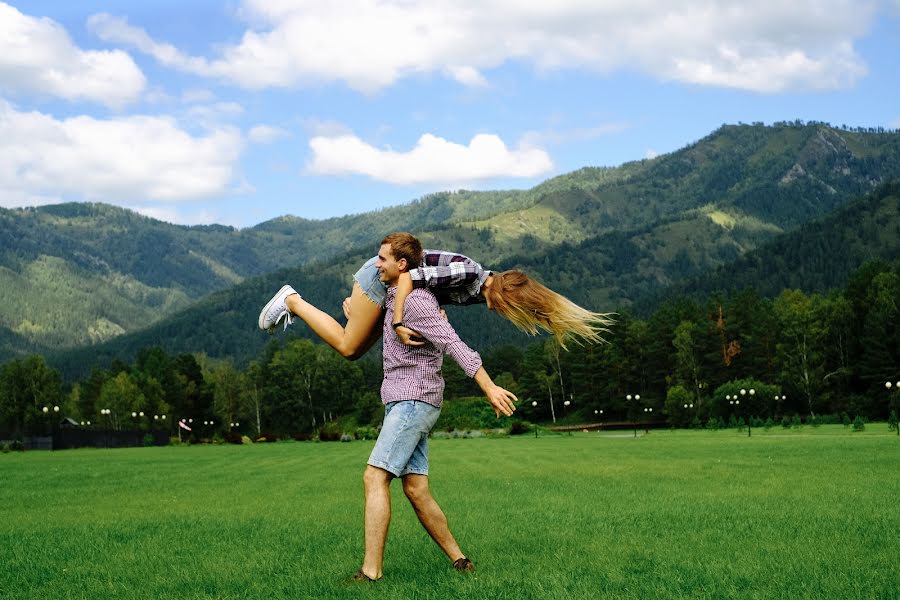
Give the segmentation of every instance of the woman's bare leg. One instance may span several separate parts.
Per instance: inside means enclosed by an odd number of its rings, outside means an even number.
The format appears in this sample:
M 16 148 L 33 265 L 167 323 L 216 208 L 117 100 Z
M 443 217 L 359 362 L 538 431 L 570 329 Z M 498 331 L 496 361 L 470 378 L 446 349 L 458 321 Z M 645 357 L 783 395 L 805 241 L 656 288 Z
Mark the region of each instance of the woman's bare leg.
M 346 327 L 342 327 L 334 318 L 309 303 L 298 295 L 293 294 L 285 298 L 285 303 L 290 311 L 300 318 L 325 342 L 346 358 L 354 361 L 365 353 L 380 333 L 380 327 L 383 311 L 381 307 L 366 296 L 358 283 L 354 282 L 352 293 L 350 299 L 350 315 Z

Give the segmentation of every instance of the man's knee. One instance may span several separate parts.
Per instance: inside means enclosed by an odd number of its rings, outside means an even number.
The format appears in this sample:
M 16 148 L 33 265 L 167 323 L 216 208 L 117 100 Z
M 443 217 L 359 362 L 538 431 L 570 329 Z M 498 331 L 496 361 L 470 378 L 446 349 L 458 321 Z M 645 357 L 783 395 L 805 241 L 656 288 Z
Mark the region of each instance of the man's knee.
M 406 496 L 412 504 L 416 504 L 428 498 L 430 494 L 427 477 L 422 476 L 411 475 L 403 478 L 403 489 Z
M 376 487 L 389 485 L 391 478 L 393 477 L 392 474 L 384 470 L 368 464 L 365 470 L 364 469 L 363 478 L 364 485 L 367 490 Z

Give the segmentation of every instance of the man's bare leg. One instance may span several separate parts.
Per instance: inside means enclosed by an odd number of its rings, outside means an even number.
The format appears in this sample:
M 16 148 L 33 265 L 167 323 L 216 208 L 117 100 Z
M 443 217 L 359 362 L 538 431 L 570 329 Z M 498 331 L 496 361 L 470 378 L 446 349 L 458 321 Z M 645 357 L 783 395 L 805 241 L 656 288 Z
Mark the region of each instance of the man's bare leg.
M 411 503 L 422 525 L 431 537 L 452 561 L 456 561 L 464 556 L 449 529 L 448 521 L 440 507 L 431 495 L 427 476 L 410 474 L 403 477 L 403 486 L 404 492 Z
M 365 495 L 365 558 L 361 569 L 365 575 L 374 580 L 382 578 L 382 571 L 384 551 L 391 514 L 390 495 L 390 482 L 393 475 L 387 471 L 368 465 L 363 475 Z
M 291 312 L 302 319 L 319 337 L 346 358 L 354 360 L 362 356 L 371 345 L 373 333 L 376 329 L 380 331 L 382 308 L 366 296 L 359 284 L 354 282 L 350 300 L 351 306 L 351 316 L 348 320 L 346 327 L 342 327 L 334 318 L 314 306 L 295 293 L 285 298 L 285 303 Z

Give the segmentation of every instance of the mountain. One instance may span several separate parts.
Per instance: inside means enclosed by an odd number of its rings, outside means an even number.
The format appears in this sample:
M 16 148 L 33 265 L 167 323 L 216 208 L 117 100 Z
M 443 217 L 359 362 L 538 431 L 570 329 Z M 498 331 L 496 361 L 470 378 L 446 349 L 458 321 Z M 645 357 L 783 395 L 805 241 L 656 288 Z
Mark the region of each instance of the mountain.
M 262 345 L 252 328 L 259 305 L 284 281 L 291 281 L 336 311 L 349 289 L 353 271 L 374 251 L 381 234 L 402 229 L 418 232 L 426 246 L 463 251 L 494 270 L 520 266 L 575 300 L 599 311 L 620 308 L 645 299 L 678 281 L 725 265 L 798 226 L 826 215 L 900 174 L 900 133 L 875 130 L 843 130 L 822 124 L 793 122 L 773 125 L 727 125 L 680 151 L 614 168 L 586 168 L 550 180 L 528 191 L 436 193 L 404 206 L 318 222 L 285 216 L 242 231 L 220 226 L 178 227 L 103 205 L 70 205 L 0 212 L 0 290 L 0 328 L 0 349 L 20 350 L 73 347 L 88 342 L 114 340 L 90 352 L 125 352 L 136 344 L 156 343 L 218 355 L 252 356 Z M 506 339 L 505 329 L 477 326 L 484 314 L 472 308 L 458 313 L 464 328 L 471 319 L 479 341 Z M 205 323 L 215 323 L 217 332 L 204 331 Z M 218 313 L 230 316 L 227 323 L 217 323 Z
M 805 224 L 793 232 L 783 235 L 724 266 L 698 277 L 686 279 L 657 294 L 642 299 L 638 312 L 649 313 L 664 299 L 692 296 L 698 299 L 707 298 L 715 292 L 735 291 L 750 287 L 761 295 L 773 297 L 785 289 L 800 289 L 808 293 L 825 291 L 845 286 L 848 275 L 867 261 L 880 260 L 890 263 L 900 259 L 900 179 L 883 185 L 870 194 L 835 211 L 826 217 Z

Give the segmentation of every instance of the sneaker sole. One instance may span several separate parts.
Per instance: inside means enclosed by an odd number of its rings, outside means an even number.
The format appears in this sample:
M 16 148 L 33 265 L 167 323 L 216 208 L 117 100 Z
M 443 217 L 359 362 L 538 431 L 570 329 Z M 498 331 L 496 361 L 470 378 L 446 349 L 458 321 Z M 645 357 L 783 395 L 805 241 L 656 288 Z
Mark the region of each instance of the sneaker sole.
M 285 291 L 292 287 L 289 285 L 284 285 L 270 300 L 265 306 L 262 310 L 259 316 L 258 321 L 258 326 L 261 330 L 266 331 L 266 329 L 263 325 L 265 316 L 268 311 L 271 307 L 279 298 Z

